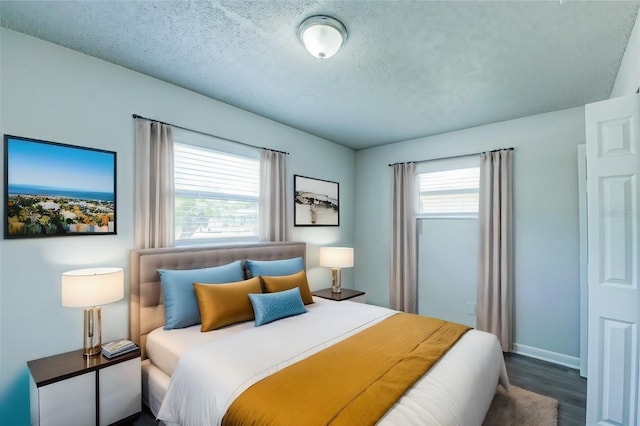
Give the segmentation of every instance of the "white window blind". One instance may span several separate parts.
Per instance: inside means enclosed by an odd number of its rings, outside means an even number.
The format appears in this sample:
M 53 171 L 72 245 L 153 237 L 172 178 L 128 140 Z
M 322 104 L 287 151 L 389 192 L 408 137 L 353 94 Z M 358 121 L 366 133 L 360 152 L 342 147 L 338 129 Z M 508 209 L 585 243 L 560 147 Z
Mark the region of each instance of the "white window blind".
M 260 174 L 258 159 L 231 154 L 193 145 L 175 142 L 174 146 L 176 229 L 176 242 L 183 244 L 197 240 L 197 242 L 229 240 L 257 239 L 258 229 L 259 178 Z
M 418 174 L 419 199 L 419 206 L 418 217 L 427 218 L 449 217 L 468 218 L 477 217 L 479 201 L 479 167 L 472 167 L 424 173 Z

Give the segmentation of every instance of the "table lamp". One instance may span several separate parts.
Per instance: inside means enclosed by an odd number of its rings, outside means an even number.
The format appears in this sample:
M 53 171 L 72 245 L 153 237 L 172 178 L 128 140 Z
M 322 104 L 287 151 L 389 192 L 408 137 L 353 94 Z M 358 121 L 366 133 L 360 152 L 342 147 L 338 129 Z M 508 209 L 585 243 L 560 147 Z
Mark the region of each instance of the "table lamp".
M 332 268 L 332 284 L 331 289 L 332 293 L 341 293 L 341 268 L 354 267 L 354 252 L 353 248 L 341 247 L 320 247 L 320 266 Z
M 124 295 L 123 269 L 112 267 L 83 269 L 64 272 L 61 279 L 62 295 L 62 305 L 68 307 L 84 307 L 83 315 L 84 327 L 83 336 L 84 348 L 84 356 L 91 356 L 101 353 L 101 306 L 123 299 Z

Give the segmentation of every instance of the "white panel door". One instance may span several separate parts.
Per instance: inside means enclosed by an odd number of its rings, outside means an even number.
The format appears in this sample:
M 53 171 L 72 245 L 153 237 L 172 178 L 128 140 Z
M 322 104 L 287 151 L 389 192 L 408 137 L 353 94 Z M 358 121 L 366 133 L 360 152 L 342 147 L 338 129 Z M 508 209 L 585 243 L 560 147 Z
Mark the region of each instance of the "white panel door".
M 638 416 L 638 356 L 640 312 L 640 293 L 638 285 L 640 218 L 640 193 L 638 175 L 640 167 L 640 139 L 639 130 L 640 96 L 632 95 L 587 105 L 586 112 L 588 217 L 588 301 L 589 307 L 587 425 L 637 425 L 640 420 Z

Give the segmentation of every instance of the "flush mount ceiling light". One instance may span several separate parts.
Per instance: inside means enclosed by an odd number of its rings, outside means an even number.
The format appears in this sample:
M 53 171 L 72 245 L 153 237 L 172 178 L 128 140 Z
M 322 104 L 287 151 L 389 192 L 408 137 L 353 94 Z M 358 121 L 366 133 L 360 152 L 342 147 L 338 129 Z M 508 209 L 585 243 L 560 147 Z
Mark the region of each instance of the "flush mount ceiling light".
M 315 57 L 321 59 L 329 58 L 336 53 L 347 38 L 347 31 L 344 25 L 339 21 L 331 17 L 319 15 L 306 18 L 299 26 L 298 35 L 308 51 Z

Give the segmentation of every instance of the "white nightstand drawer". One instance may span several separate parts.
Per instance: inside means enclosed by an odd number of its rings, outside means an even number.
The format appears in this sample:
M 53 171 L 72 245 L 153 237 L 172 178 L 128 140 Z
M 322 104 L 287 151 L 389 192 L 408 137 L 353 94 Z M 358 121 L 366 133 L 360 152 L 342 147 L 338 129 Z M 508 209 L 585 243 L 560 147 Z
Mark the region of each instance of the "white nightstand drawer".
M 116 364 L 98 371 L 99 376 L 100 414 L 100 425 L 108 425 L 127 417 L 131 416 L 141 411 L 141 358 L 137 358 Z
M 359 296 L 358 296 L 348 299 L 349 301 L 361 303 L 366 303 L 366 294 L 364 294 Z
M 95 393 L 95 374 L 87 373 L 38 388 L 32 390 L 32 399 L 38 410 L 38 417 L 32 420 L 32 424 L 57 426 L 61 425 L 78 426 L 90 425 L 95 423 L 96 398 Z

